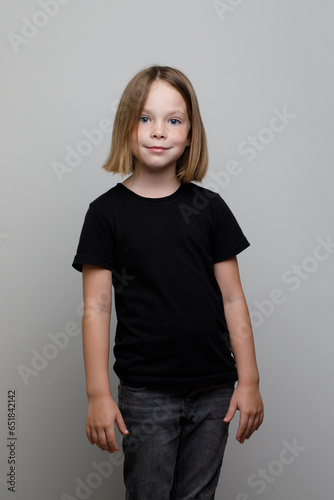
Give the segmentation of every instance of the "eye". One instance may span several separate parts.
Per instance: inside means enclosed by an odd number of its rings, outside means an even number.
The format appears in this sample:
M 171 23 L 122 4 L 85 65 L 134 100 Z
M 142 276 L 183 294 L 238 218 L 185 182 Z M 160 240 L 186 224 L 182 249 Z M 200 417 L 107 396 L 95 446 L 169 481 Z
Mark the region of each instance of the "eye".
M 143 123 L 148 123 L 149 119 L 147 116 L 141 116 L 139 121 Z
M 177 123 L 180 123 L 180 120 L 174 118 L 169 120 L 173 125 L 179 124 Z

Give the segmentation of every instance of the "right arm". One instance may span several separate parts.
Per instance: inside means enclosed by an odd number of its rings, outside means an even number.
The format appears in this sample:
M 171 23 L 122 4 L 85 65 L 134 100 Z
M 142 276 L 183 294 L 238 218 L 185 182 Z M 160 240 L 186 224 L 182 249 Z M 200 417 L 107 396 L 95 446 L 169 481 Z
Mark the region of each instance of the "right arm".
M 115 421 L 122 434 L 128 433 L 120 411 L 112 397 L 110 390 L 109 373 L 110 327 L 112 296 L 112 271 L 96 266 L 85 264 L 82 267 L 83 285 L 84 311 L 82 322 L 83 352 L 86 378 L 86 389 L 88 401 L 88 408 L 86 422 L 86 433 L 91 444 L 95 444 L 102 450 L 106 450 L 112 453 L 119 451 L 115 437 Z

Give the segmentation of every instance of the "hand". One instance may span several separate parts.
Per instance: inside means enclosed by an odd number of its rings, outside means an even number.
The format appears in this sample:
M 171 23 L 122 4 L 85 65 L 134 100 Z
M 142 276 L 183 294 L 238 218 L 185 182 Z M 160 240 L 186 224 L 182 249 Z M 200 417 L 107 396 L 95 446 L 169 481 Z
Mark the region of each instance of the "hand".
M 126 435 L 130 432 L 127 429 L 119 409 L 111 395 L 98 395 L 100 396 L 88 397 L 88 408 L 86 422 L 86 434 L 92 446 L 95 443 L 101 450 L 105 450 L 111 453 L 119 451 L 115 436 L 115 421 L 121 433 Z
M 258 429 L 263 422 L 264 414 L 263 404 L 259 389 L 257 384 L 240 384 L 238 383 L 230 402 L 229 408 L 224 418 L 224 422 L 230 422 L 233 418 L 237 409 L 240 411 L 240 417 L 238 430 L 235 438 L 242 444 L 245 440 L 250 438 L 254 431 Z

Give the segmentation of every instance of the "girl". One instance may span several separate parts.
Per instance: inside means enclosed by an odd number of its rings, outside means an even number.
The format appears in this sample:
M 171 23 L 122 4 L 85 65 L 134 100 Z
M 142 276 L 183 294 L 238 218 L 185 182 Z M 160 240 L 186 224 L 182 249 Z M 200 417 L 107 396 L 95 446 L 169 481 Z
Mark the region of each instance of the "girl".
M 248 247 L 249 243 L 232 213 L 219 194 L 193 183 L 202 180 L 207 170 L 208 158 L 205 133 L 196 96 L 190 81 L 183 73 L 171 67 L 153 66 L 140 71 L 129 83 L 123 94 L 115 117 L 110 155 L 103 168 L 112 173 L 132 174 L 89 204 L 72 266 L 83 274 L 84 313 L 82 323 L 84 357 L 88 403 L 86 433 L 90 442 L 111 453 L 119 451 L 115 436 L 115 422 L 123 435 L 124 477 L 127 500 L 213 499 L 220 473 L 230 422 L 238 409 L 240 417 L 236 439 L 243 444 L 263 422 L 263 405 L 259 389 L 259 378 L 249 313 L 240 281 L 236 255 Z M 114 370 L 120 381 L 118 388 L 118 406 L 111 395 L 108 370 L 112 285 L 114 292 L 117 321 L 114 351 L 115 359 Z

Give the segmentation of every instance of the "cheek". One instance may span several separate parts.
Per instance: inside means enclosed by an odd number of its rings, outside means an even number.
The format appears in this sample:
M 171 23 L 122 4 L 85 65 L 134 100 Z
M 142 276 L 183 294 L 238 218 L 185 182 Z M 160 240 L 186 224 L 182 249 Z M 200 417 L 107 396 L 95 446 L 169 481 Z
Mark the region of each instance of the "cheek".
M 134 153 L 138 151 L 137 133 L 135 130 L 131 135 L 131 139 L 130 143 L 132 152 Z M 138 130 L 138 139 L 140 142 L 140 133 Z
M 174 129 L 173 132 L 173 137 L 175 142 L 182 144 L 186 142 L 187 140 L 188 134 L 188 130 L 186 129 Z
M 141 143 L 145 136 L 145 130 L 141 129 L 141 127 L 139 126 L 137 131 L 132 132 L 131 137 L 131 143 L 137 147 L 138 142 Z

